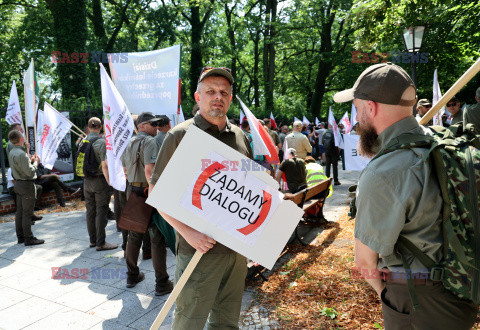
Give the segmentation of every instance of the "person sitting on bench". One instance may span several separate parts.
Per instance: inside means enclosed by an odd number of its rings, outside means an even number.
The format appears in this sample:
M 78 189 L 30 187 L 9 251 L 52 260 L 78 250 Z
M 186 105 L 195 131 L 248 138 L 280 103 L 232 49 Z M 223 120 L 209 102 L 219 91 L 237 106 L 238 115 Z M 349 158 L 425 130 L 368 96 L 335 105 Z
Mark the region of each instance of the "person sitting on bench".
M 42 164 L 38 164 L 37 173 L 37 177 L 36 184 L 41 185 L 43 189 L 43 193 L 44 192 L 54 189 L 58 202 L 61 207 L 66 207 L 65 201 L 62 190 L 66 192 L 70 192 L 72 195 L 77 193 L 82 189 L 78 188 L 77 189 L 66 186 L 61 180 L 60 177 L 56 174 L 51 173 L 51 171 L 43 166 Z
M 276 178 L 279 183 L 284 173 L 286 178 L 288 188 L 288 192 L 295 193 L 307 187 L 306 174 L 307 174 L 305 162 L 302 158 L 297 158 L 296 150 L 290 147 L 287 151 L 288 159 L 284 160 L 280 165 L 279 169 L 277 173 Z

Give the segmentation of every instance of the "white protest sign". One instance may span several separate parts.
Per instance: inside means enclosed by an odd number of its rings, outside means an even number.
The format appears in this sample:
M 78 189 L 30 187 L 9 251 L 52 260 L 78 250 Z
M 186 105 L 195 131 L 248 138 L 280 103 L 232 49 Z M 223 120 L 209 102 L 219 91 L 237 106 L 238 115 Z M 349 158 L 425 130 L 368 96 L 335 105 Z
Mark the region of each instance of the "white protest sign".
M 112 79 L 119 92 L 122 96 L 129 110 L 133 114 L 138 114 L 147 111 L 160 115 L 177 115 L 179 104 L 180 68 L 180 62 L 181 46 L 177 45 L 168 48 L 144 52 L 126 53 L 117 53 L 109 54 L 109 62 Z
M 358 152 L 358 144 L 360 136 L 356 135 L 345 134 L 343 135 L 344 139 L 344 146 L 345 164 L 346 170 L 355 171 L 362 171 L 366 167 L 370 160 L 371 159 L 360 156 Z
M 278 190 L 278 183 L 265 172 L 258 164 L 196 127 L 191 126 L 184 137 L 167 165 L 149 197 L 147 203 L 237 252 L 254 261 L 268 268 L 272 268 L 303 214 L 303 210 L 290 201 L 283 199 L 283 195 Z

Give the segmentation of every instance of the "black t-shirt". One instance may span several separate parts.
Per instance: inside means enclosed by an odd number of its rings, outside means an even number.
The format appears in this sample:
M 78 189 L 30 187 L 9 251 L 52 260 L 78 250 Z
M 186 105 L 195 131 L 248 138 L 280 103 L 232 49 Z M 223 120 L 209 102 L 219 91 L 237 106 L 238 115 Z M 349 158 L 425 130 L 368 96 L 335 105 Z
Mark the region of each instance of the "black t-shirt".
M 303 185 L 307 186 L 306 177 L 307 172 L 306 167 L 304 160 L 299 158 L 293 158 L 291 159 L 284 160 L 281 164 L 279 169 L 284 172 L 286 177 L 287 183 L 289 190 L 289 192 L 293 193 L 297 192 L 298 188 L 302 187 Z

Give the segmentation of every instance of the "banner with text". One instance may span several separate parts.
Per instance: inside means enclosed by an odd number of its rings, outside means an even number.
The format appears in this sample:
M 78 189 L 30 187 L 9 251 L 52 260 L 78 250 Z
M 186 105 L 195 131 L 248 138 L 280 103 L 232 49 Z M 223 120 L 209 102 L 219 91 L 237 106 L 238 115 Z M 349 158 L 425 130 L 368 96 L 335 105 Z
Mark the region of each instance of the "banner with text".
M 359 155 L 358 150 L 359 135 L 343 134 L 344 142 L 344 146 L 345 164 L 346 170 L 355 171 L 362 171 L 366 166 L 369 163 L 370 159 L 363 157 Z
M 131 53 L 127 54 L 127 61 L 115 61 L 119 54 L 109 54 L 109 64 L 113 82 L 126 103 L 129 110 L 132 114 L 139 114 L 142 112 L 148 111 L 158 115 L 177 115 L 179 103 L 180 75 L 180 44 L 169 48 L 145 52 Z

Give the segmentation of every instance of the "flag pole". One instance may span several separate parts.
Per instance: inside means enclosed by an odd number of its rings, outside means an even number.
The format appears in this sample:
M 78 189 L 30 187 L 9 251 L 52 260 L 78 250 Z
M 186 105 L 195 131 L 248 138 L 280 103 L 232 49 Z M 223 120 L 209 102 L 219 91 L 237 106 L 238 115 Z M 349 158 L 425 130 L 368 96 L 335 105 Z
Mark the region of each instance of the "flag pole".
M 33 119 L 34 137 L 35 155 L 37 155 L 37 138 L 36 129 L 37 131 L 36 123 L 37 119 L 36 106 L 36 99 L 35 88 L 36 90 L 35 81 L 35 77 L 34 62 L 33 58 L 31 58 L 32 68 L 33 68 L 34 82 L 33 98 L 33 102 L 32 104 L 34 117 Z
M 150 330 L 158 330 L 164 320 L 168 314 L 170 310 L 192 273 L 198 263 L 203 255 L 200 251 L 196 250 L 196 251 L 186 268 L 182 275 L 176 284 L 173 290 L 157 316 L 154 322 L 150 328 Z
M 419 122 L 420 125 L 424 125 L 428 123 L 438 111 L 470 81 L 480 70 L 480 57 L 455 83 L 438 101 L 421 119 Z
M 24 92 L 25 110 L 25 114 L 24 119 L 25 123 L 24 130 L 25 136 L 25 140 L 28 144 L 28 133 L 27 118 L 27 89 L 25 83 L 23 83 L 24 87 Z M 30 150 L 28 150 L 27 153 L 28 155 L 30 152 Z M 24 70 L 24 78 L 26 73 Z

